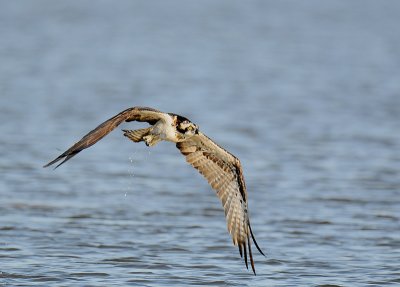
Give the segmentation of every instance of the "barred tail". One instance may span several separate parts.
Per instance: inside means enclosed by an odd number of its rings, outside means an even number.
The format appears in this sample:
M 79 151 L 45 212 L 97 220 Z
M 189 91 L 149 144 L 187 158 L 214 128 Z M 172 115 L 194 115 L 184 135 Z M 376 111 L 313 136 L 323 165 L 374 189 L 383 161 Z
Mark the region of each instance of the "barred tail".
M 142 129 L 134 130 L 123 130 L 125 136 L 132 140 L 132 141 L 137 142 L 143 141 L 143 137 L 147 135 L 148 135 L 149 131 L 150 133 L 151 127 Z

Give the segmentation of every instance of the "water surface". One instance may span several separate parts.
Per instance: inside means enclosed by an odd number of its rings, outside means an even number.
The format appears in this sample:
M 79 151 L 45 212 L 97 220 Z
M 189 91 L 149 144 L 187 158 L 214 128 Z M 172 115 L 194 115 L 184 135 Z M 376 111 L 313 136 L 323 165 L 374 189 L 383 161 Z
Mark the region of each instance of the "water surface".
M 42 1 L 0 1 L 0 178 L 0 286 L 325 286 L 397 286 L 400 282 L 400 117 L 400 39 L 398 31 L 400 5 L 398 1 L 112 1 Z M 43 169 L 42 165 L 55 157 L 99 123 L 126 108 L 137 104 L 185 115 L 199 125 L 202 131 L 241 159 L 247 183 L 253 230 L 267 257 L 254 253 L 257 276 L 247 271 L 227 232 L 222 208 L 214 193 L 201 176 L 187 164 L 172 143 L 162 143 L 152 149 L 127 141 L 119 129 L 57 170 Z M 142 127 L 141 123 L 130 123 L 121 128 Z

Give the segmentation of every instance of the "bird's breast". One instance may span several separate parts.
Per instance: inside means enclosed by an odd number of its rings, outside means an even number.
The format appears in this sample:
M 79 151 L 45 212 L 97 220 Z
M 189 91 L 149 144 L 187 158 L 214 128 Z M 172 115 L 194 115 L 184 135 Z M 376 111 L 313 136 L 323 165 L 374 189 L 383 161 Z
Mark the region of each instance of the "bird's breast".
M 173 123 L 173 121 L 171 117 L 166 117 L 166 118 L 163 122 L 163 120 L 158 121 L 153 127 L 152 132 L 152 134 L 159 136 L 160 139 L 177 143 L 179 140 L 177 136 L 177 132 L 176 128 Z

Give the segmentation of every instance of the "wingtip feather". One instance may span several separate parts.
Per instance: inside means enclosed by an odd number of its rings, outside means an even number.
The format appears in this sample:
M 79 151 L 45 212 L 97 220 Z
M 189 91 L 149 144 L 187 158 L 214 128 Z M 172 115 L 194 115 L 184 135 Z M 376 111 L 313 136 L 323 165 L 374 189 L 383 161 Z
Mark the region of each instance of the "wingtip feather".
M 251 227 L 250 222 L 248 224 L 251 236 L 254 243 L 258 251 L 265 257 L 266 257 L 266 256 L 261 249 L 258 244 L 252 231 Z
M 247 249 L 245 244 L 243 244 L 244 254 L 244 259 L 247 270 L 248 270 L 248 266 L 247 253 Z
M 74 151 L 69 153 L 64 153 L 52 161 L 43 166 L 43 168 L 49 167 L 50 166 L 56 163 L 61 160 L 62 160 L 61 163 L 60 163 L 53 168 L 55 169 L 59 167 L 59 166 L 63 164 L 78 153 L 81 151 L 79 150 Z
M 247 240 L 249 251 L 250 262 L 251 264 L 252 270 L 255 276 L 256 276 L 256 274 L 254 262 L 252 254 L 251 245 L 250 239 L 248 233 L 247 235 Z
M 46 168 L 52 165 L 62 159 L 64 156 L 60 156 L 55 159 L 44 165 L 43 168 Z
M 238 246 L 239 248 L 239 252 L 242 259 L 243 257 L 242 245 L 240 244 Z

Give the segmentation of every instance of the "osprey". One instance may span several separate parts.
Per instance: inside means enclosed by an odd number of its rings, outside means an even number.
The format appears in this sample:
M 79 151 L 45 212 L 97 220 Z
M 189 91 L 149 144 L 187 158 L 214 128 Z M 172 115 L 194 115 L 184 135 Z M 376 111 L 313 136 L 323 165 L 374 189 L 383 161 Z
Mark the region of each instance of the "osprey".
M 248 253 L 252 269 L 255 275 L 255 270 L 251 247 L 250 237 L 260 253 L 264 255 L 257 243 L 251 228 L 248 210 L 248 200 L 246 187 L 239 159 L 215 143 L 205 135 L 199 131 L 199 127 L 183 116 L 171 113 L 164 113 L 154 109 L 145 107 L 133 107 L 125 110 L 104 122 L 88 133 L 79 141 L 55 159 L 43 167 L 48 167 L 63 159 L 55 168 L 56 168 L 83 150 L 93 145 L 109 133 L 121 123 L 134 121 L 150 123 L 151 127 L 135 130 L 123 130 L 125 136 L 135 142 L 144 141 L 147 146 L 153 146 L 162 140 L 174 142 L 182 154 L 186 157 L 186 161 L 201 173 L 216 192 L 224 208 L 228 230 L 232 237 L 234 246 L 238 246 L 240 255 L 244 260 L 248 270 L 248 263 L 247 255 Z

